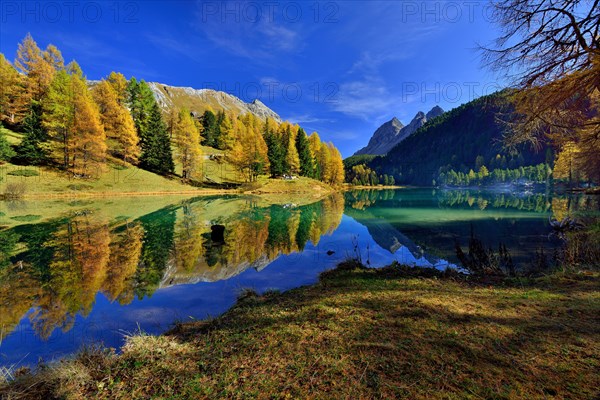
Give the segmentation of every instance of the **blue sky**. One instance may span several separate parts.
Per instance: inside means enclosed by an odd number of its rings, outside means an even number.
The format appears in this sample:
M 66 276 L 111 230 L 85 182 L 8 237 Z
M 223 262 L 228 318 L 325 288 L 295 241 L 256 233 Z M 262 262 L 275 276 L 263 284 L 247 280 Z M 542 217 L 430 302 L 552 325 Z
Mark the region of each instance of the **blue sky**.
M 60 48 L 66 60 L 77 59 L 89 79 L 99 79 L 114 70 L 149 81 L 157 81 L 171 85 L 224 90 L 249 101 L 257 97 L 283 117 L 303 126 L 307 132 L 318 131 L 323 139 L 334 142 L 346 157 L 364 145 L 378 126 L 395 116 L 407 124 L 419 110 L 427 111 L 438 103 L 446 111 L 483 94 L 491 92 L 505 84 L 481 65 L 476 43 L 489 44 L 498 33 L 491 20 L 487 2 L 467 1 L 341 1 L 307 2 L 133 1 L 27 2 L 4 0 L 0 6 L 0 50 L 10 60 L 14 59 L 17 45 L 29 31 L 42 48 L 51 43 Z

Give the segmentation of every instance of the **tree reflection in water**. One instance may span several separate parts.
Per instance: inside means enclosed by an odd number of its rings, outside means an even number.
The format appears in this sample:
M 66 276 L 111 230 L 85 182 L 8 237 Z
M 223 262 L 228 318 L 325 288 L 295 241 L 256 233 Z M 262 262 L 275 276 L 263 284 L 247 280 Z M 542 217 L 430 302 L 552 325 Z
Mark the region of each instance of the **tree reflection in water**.
M 322 235 L 333 232 L 341 221 L 344 205 L 342 195 L 336 194 L 330 198 L 306 206 L 292 207 L 275 206 L 261 207 L 245 200 L 217 199 L 190 201 L 152 213 L 133 221 L 119 220 L 111 221 L 91 211 L 85 211 L 54 221 L 18 227 L 0 232 L 0 323 L 4 337 L 11 332 L 26 314 L 39 338 L 47 339 L 56 328 L 67 331 L 72 328 L 77 315 L 87 316 L 94 306 L 97 293 L 102 292 L 110 301 L 125 305 L 151 295 L 160 287 L 183 283 L 228 279 L 250 268 L 262 269 L 280 255 L 301 251 L 309 240 L 317 244 Z

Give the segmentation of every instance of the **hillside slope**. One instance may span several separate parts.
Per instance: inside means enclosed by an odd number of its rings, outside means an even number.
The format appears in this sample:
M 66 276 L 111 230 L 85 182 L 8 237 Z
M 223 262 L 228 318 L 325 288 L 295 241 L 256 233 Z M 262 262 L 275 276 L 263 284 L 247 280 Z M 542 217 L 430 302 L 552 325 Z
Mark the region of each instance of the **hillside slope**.
M 524 145 L 515 152 L 510 152 L 502 146 L 502 140 L 506 127 L 502 120 L 510 117 L 512 109 L 506 98 L 505 92 L 500 92 L 484 96 L 447 112 L 419 129 L 383 156 L 374 158 L 368 165 L 380 174 L 394 175 L 397 184 L 431 185 L 441 170 L 448 168 L 467 173 L 471 169 L 476 169 L 476 159 L 480 155 L 488 169 L 499 168 L 514 168 L 541 163 L 551 158 L 544 147 L 536 151 Z

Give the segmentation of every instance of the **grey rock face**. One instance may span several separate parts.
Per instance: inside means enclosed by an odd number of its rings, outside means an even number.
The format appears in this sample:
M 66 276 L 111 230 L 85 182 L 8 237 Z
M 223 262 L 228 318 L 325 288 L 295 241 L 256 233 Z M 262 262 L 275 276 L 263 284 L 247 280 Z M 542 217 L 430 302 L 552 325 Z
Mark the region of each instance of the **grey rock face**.
M 256 99 L 250 103 L 245 103 L 250 112 L 262 119 L 269 117 L 281 123 L 281 119 L 278 114 L 277 114 L 258 99 Z
M 248 103 L 233 95 L 228 93 L 211 89 L 196 89 L 189 87 L 179 87 L 171 86 L 155 82 L 147 82 L 153 93 L 155 98 L 160 106 L 164 109 L 168 109 L 175 106 L 176 102 L 183 104 L 192 111 L 200 112 L 205 106 L 209 106 L 215 110 L 221 109 L 239 114 L 251 113 L 262 119 L 269 117 L 278 122 L 282 121 L 279 115 L 268 107 L 258 99 Z
M 418 112 L 408 125 L 404 126 L 396 117 L 380 126 L 374 133 L 369 141 L 368 145 L 353 154 L 357 155 L 365 154 L 384 155 L 395 146 L 411 135 L 430 120 L 444 113 L 440 106 L 435 106 L 426 114 L 420 111 Z
M 384 154 L 391 149 L 390 144 L 396 142 L 396 139 L 404 126 L 395 116 L 393 119 L 380 126 L 374 133 L 367 146 L 354 153 L 357 155 L 362 154 Z

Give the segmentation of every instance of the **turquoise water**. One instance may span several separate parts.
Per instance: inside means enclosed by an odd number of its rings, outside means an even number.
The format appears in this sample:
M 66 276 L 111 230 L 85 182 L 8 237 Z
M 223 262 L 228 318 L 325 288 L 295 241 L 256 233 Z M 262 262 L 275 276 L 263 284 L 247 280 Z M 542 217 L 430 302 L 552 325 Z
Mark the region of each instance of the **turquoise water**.
M 456 242 L 465 248 L 472 233 L 492 248 L 504 243 L 519 267 L 526 268 L 541 248 L 550 255 L 560 242 L 550 235 L 549 218 L 599 213 L 598 197 L 565 197 L 542 194 L 524 196 L 507 193 L 481 193 L 406 189 L 390 191 L 358 191 L 339 194 L 312 204 L 266 205 L 262 199 L 230 196 L 177 200 L 146 214 L 141 200 L 129 199 L 127 204 L 79 202 L 64 204 L 4 205 L 0 214 L 0 258 L 0 365 L 29 365 L 71 354 L 85 345 L 100 343 L 117 348 L 123 344 L 125 336 L 141 331 L 153 334 L 164 332 L 176 322 L 202 319 L 221 314 L 234 304 L 237 296 L 244 289 L 281 291 L 315 282 L 321 272 L 350 257 L 358 257 L 375 268 L 396 260 L 406 264 L 442 268 L 459 266 L 455 253 Z M 62 207 L 65 211 L 52 218 L 23 218 L 24 210 Z M 216 224 L 224 227 L 223 238 L 212 232 Z

